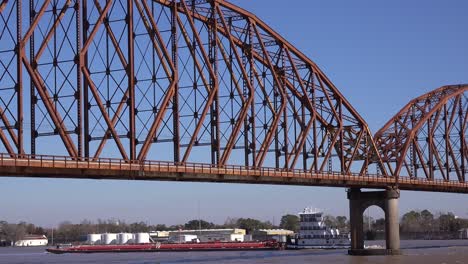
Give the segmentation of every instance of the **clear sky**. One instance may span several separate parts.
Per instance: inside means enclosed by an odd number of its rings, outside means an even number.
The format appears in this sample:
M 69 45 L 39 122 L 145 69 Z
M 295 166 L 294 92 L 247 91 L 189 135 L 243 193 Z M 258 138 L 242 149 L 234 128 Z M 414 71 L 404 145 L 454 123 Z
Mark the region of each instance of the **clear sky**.
M 234 3 L 257 15 L 309 57 L 316 62 L 365 119 L 374 133 L 379 128 L 412 98 L 446 84 L 468 83 L 468 1 L 460 0 L 437 1 L 433 0 L 395 0 L 391 1 L 361 0 L 347 0 L 247 1 L 235 0 Z M 348 215 L 348 203 L 344 188 L 303 187 L 225 184 L 117 181 L 31 179 L 14 179 L 0 178 L 0 219 L 15 222 L 22 220 L 46 226 L 55 225 L 64 220 L 78 222 L 85 218 L 90 220 L 114 218 L 152 223 L 178 224 L 197 217 L 199 211 L 202 218 L 221 224 L 228 217 L 251 217 L 278 222 L 284 213 L 296 213 L 306 206 L 321 207 L 329 214 Z M 451 211 L 462 217 L 468 217 L 468 195 L 414 192 L 401 193 L 400 211 L 405 212 L 410 209 L 429 209 L 433 211 Z

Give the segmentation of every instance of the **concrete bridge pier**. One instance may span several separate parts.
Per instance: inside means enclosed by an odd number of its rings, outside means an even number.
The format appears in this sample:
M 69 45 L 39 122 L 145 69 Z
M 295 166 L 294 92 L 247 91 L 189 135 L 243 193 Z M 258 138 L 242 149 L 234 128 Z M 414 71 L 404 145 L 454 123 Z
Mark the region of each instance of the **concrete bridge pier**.
M 398 200 L 400 195 L 398 189 L 390 188 L 384 191 L 375 191 L 363 192 L 358 188 L 352 188 L 348 190 L 348 197 L 350 204 L 350 220 L 351 242 L 351 249 L 347 252 L 351 255 L 397 255 L 401 254 L 400 246 L 399 225 L 399 221 Z M 363 214 L 366 209 L 373 205 L 375 205 L 381 208 L 385 213 L 385 229 L 386 249 L 364 249 L 364 242 L 363 219 Z

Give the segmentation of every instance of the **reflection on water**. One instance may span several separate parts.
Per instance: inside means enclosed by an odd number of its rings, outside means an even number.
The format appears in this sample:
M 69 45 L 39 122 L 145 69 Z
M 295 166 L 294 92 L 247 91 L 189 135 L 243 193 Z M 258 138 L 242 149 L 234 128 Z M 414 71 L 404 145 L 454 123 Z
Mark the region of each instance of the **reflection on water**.
M 23 263 L 72 263 L 76 264 L 93 263 L 109 263 L 122 264 L 126 263 L 139 264 L 172 263 L 284 263 L 325 263 L 329 264 L 338 263 L 358 264 L 373 263 L 391 264 L 396 263 L 468 263 L 468 240 L 452 240 L 448 241 L 401 241 L 402 248 L 406 249 L 403 256 L 370 256 L 364 257 L 348 256 L 346 250 L 297 250 L 275 251 L 246 251 L 224 252 L 174 252 L 130 253 L 78 254 L 69 254 L 57 255 L 45 253 L 45 248 L 0 248 L 0 263 L 18 264 Z M 371 245 L 375 244 L 384 245 L 384 241 L 369 241 L 365 244 Z

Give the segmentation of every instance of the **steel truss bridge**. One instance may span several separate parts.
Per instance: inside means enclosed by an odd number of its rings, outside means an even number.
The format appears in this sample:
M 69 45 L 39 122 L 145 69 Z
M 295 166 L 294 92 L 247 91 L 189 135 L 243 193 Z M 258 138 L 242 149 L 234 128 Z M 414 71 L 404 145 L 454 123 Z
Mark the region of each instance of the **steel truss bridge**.
M 226 1 L 218 0 L 175 1 L 161 0 L 0 0 L 0 152 L 0 172 L 1 176 L 198 181 L 314 185 L 374 188 L 396 187 L 401 189 L 468 193 L 466 178 L 468 158 L 467 133 L 468 104 L 467 95 L 468 85 L 445 86 L 412 100 L 373 136 L 364 120 L 316 64 L 254 15 Z

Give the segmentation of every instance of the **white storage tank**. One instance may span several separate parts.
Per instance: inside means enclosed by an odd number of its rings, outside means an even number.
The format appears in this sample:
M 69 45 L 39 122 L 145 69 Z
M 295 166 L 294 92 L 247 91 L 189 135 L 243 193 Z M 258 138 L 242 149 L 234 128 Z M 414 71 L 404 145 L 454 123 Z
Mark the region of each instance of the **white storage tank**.
M 105 245 L 112 244 L 116 244 L 117 240 L 117 234 L 113 233 L 106 233 L 101 235 L 101 244 L 107 244 Z
M 340 234 L 340 233 L 338 229 L 335 229 L 335 233 L 338 237 Z
M 88 234 L 87 239 L 87 243 L 91 245 L 100 244 L 101 242 L 101 234 Z
M 149 233 L 136 233 L 135 236 L 135 243 L 139 244 L 150 243 L 150 238 Z
M 118 244 L 129 244 L 134 242 L 134 238 L 133 234 L 129 233 L 119 233 L 118 236 Z

